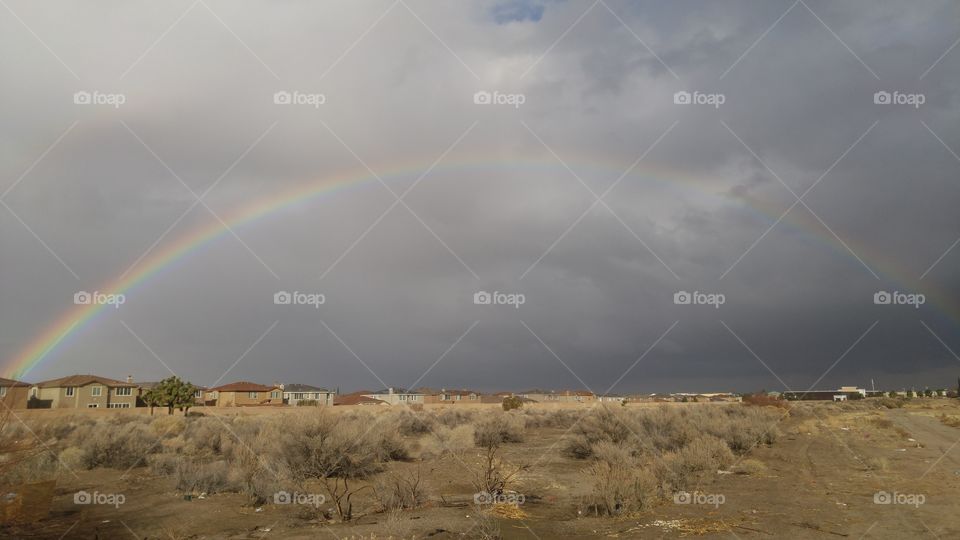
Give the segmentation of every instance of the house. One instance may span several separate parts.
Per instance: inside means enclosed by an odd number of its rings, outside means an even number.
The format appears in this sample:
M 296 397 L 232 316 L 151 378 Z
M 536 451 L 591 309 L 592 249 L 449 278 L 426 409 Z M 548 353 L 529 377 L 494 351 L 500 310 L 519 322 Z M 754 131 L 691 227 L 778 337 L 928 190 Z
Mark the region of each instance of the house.
M 445 404 L 468 403 L 481 403 L 481 393 L 468 390 L 452 390 L 442 389 L 439 391 L 434 391 L 426 389 L 421 389 L 416 392 L 424 394 L 424 403 L 429 404 Z
M 292 384 L 281 385 L 284 402 L 289 405 L 295 406 L 303 402 L 308 402 L 312 401 L 314 405 L 333 405 L 338 392 L 323 388 L 302 384 L 290 383 Z
M 534 390 L 528 392 L 519 394 L 519 396 L 536 402 L 551 403 L 583 403 L 596 401 L 597 397 L 592 392 L 579 390 L 575 391 L 567 390 L 558 392 Z
M 252 406 L 283 406 L 283 389 L 281 385 L 276 384 L 268 386 L 246 381 L 240 381 L 208 389 L 206 393 L 206 400 L 219 407 Z
M 362 394 L 367 397 L 387 402 L 391 405 L 403 404 L 406 405 L 423 404 L 425 401 L 425 395 L 421 393 L 407 391 L 403 389 L 395 389 L 392 387 L 373 393 Z
M 194 385 L 196 389 L 194 392 L 194 402 L 196 406 L 215 406 L 215 398 L 208 398 L 209 390 L 207 387 L 199 386 Z M 143 381 L 135 383 L 140 387 L 140 398 L 137 402 L 137 407 L 142 407 L 147 406 L 142 397 L 146 392 L 161 384 L 156 381 Z
M 789 400 L 798 400 L 809 401 L 813 400 L 830 401 L 846 401 L 849 399 L 860 399 L 866 396 L 866 390 L 858 388 L 854 386 L 843 386 L 836 390 L 820 390 L 798 391 L 790 391 L 782 393 L 784 399 Z
M 625 396 L 608 394 L 608 395 L 597 396 L 597 400 L 601 402 L 608 403 L 622 403 L 628 399 Z
M 0 378 L 0 401 L 3 405 L 3 410 L 12 409 L 26 409 L 28 405 L 28 400 L 31 384 L 11 379 Z
M 37 383 L 31 387 L 29 408 L 136 408 L 137 399 L 140 394 L 140 387 L 129 378 L 126 382 L 93 375 L 82 375 L 78 374 Z
M 337 406 L 346 405 L 362 405 L 366 406 L 371 405 L 387 405 L 389 404 L 385 401 L 366 396 L 366 391 L 363 391 L 339 396 L 335 398 L 333 404 Z

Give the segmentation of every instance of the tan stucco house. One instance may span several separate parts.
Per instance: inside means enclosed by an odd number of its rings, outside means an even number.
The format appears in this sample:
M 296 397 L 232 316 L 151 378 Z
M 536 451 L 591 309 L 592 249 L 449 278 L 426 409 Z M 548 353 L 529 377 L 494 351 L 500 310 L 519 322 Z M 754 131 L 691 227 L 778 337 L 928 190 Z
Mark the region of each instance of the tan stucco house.
M 207 399 L 214 402 L 216 406 L 224 407 L 243 406 L 283 406 L 283 389 L 281 385 L 265 385 L 244 381 L 240 381 L 208 389 L 206 393 Z
M 134 408 L 140 391 L 137 384 L 94 375 L 73 375 L 41 382 L 34 385 L 30 390 L 30 397 L 42 408 Z
M 0 378 L 0 401 L 4 406 L 0 406 L 3 410 L 10 409 L 26 409 L 31 385 L 27 383 L 11 379 Z

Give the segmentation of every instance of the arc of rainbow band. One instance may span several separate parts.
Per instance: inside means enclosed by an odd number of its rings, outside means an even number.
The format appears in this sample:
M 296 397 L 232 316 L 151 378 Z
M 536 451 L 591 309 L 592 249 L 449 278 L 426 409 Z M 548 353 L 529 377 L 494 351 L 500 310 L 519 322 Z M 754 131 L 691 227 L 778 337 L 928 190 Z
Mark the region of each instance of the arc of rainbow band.
M 229 215 L 224 221 L 233 229 L 289 207 L 348 187 L 375 183 L 376 179 L 365 167 L 292 188 L 273 196 L 256 201 Z M 81 330 L 107 306 L 102 304 L 86 304 L 74 306 L 48 326 L 4 365 L 4 376 L 16 379 L 23 376 L 49 356 L 68 338 Z M 217 221 L 187 233 L 174 240 L 142 261 L 126 276 L 122 275 L 97 290 L 111 293 L 127 293 L 165 268 L 193 253 L 200 247 L 225 235 L 230 230 Z M 451 172 L 465 168 L 473 170 L 485 167 L 547 167 L 560 170 L 560 166 L 555 160 L 546 158 L 542 161 L 527 159 L 506 161 L 476 160 L 474 155 L 464 159 L 452 157 L 444 164 L 433 168 L 432 174 L 442 171 Z M 646 164 L 641 171 L 633 171 L 633 175 L 643 174 L 644 179 L 667 183 L 671 185 L 690 185 L 712 196 L 721 196 L 699 186 L 699 180 L 683 173 Z M 823 231 L 819 224 L 811 221 L 798 223 L 797 218 L 789 216 L 783 221 L 823 240 L 834 250 L 847 258 L 854 259 L 832 236 Z M 869 250 L 857 245 L 857 252 L 870 262 L 885 276 L 899 276 L 898 282 L 920 284 L 915 280 L 902 278 L 908 273 L 894 270 L 897 265 L 881 255 L 863 256 Z M 431 160 L 405 162 L 380 175 L 384 179 L 395 179 L 425 171 L 433 164 Z M 954 321 L 960 321 L 960 312 L 955 305 L 946 304 L 947 295 L 937 293 L 931 302 Z M 621 173 L 620 164 L 609 164 L 590 159 L 570 162 L 576 165 L 584 164 L 611 173 L 614 178 Z M 772 222 L 780 213 L 767 207 L 759 201 L 748 201 L 749 206 Z M 923 284 L 928 291 L 933 288 L 928 281 Z

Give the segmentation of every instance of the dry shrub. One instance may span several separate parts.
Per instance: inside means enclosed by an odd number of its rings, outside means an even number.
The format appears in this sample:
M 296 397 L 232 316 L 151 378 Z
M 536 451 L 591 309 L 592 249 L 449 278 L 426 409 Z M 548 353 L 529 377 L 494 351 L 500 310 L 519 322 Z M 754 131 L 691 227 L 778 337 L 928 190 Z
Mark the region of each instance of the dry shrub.
M 522 442 L 524 438 L 525 423 L 522 417 L 514 414 L 496 414 L 483 418 L 474 425 L 474 443 L 479 447 L 499 446 L 499 444 L 507 442 Z
M 205 462 L 193 462 L 185 459 L 179 461 L 176 466 L 176 489 L 186 493 L 204 493 L 211 494 L 232 491 L 237 489 L 229 483 L 230 468 L 225 461 Z
M 61 451 L 59 455 L 59 459 L 63 466 L 72 470 L 80 470 L 86 468 L 85 461 L 85 452 L 81 449 L 77 447 L 68 447 Z
M 150 424 L 150 428 L 155 435 L 162 438 L 179 436 L 184 430 L 187 423 L 186 419 L 182 416 L 158 416 Z
M 955 428 L 960 427 L 960 417 L 952 415 L 941 414 L 938 418 L 942 424 Z
M 429 415 L 406 408 L 397 412 L 394 417 L 390 419 L 391 423 L 395 424 L 400 434 L 408 436 L 425 434 L 431 431 L 435 420 L 433 416 Z
M 186 458 L 173 454 L 163 453 L 160 453 L 147 456 L 146 463 L 152 474 L 159 476 L 170 476 L 177 473 L 179 464 Z
M 894 425 L 893 421 L 887 418 L 881 417 L 871 417 L 868 421 L 874 426 L 881 429 L 892 429 Z
M 889 463 L 887 459 L 883 457 L 870 457 L 865 460 L 865 464 L 869 470 L 881 472 L 889 469 Z
M 593 480 L 593 489 L 587 501 L 588 505 L 595 510 L 597 514 L 615 515 L 633 512 L 649 508 L 656 499 L 658 492 L 657 478 L 648 470 L 630 462 L 611 463 L 604 460 L 597 460 L 591 464 L 587 472 Z
M 472 410 L 447 409 L 435 415 L 435 420 L 441 425 L 450 428 L 454 428 L 461 425 L 467 424 L 472 422 L 476 416 L 476 412 Z
M 428 499 L 426 488 L 421 473 L 419 465 L 416 469 L 405 472 L 398 471 L 385 474 L 378 478 L 374 485 L 374 491 L 382 511 L 413 509 L 421 507 Z
M 905 404 L 905 400 L 899 398 L 883 397 L 872 400 L 878 407 L 882 407 L 888 409 L 902 408 Z
M 116 421 L 97 424 L 90 434 L 81 441 L 79 446 L 83 453 L 81 461 L 84 467 L 90 469 L 97 467 L 103 467 L 124 469 L 143 464 L 143 460 L 150 454 L 159 451 L 159 440 L 149 428 L 141 422 L 131 421 L 121 422 Z
M 743 459 L 736 467 L 736 474 L 753 475 L 759 475 L 766 471 L 767 467 L 763 462 L 755 459 Z
M 421 454 L 421 458 L 441 456 L 451 452 L 459 452 L 465 450 L 474 446 L 474 428 L 470 425 L 461 425 L 452 429 L 442 426 L 437 427 L 433 432 L 424 439 Z
M 679 456 L 685 468 L 691 472 L 710 472 L 727 467 L 733 463 L 735 458 L 729 447 L 723 440 L 711 435 L 705 435 L 690 442 L 679 451 Z

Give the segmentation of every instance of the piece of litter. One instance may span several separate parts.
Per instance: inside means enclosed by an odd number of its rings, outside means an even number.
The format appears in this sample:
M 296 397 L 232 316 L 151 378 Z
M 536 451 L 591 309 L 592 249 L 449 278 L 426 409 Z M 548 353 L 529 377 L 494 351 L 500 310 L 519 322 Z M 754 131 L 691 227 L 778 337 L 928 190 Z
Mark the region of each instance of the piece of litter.
M 261 507 L 259 507 L 255 509 L 255 512 L 262 512 L 263 508 Z

